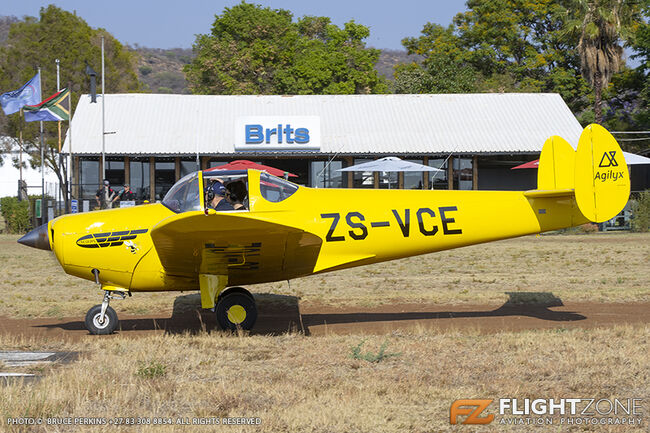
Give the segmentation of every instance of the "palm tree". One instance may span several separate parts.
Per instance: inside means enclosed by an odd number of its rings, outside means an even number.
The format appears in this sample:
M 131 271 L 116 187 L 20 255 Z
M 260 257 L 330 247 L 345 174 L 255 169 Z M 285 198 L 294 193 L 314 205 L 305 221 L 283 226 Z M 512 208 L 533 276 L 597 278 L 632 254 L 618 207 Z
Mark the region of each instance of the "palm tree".
M 607 88 L 613 74 L 619 71 L 624 62 L 622 42 L 629 38 L 640 21 L 639 0 L 577 0 L 577 15 L 573 21 L 574 30 L 578 30 L 580 35 L 577 48 L 580 58 L 582 75 L 595 90 L 594 112 L 596 123 L 602 123 L 602 91 Z

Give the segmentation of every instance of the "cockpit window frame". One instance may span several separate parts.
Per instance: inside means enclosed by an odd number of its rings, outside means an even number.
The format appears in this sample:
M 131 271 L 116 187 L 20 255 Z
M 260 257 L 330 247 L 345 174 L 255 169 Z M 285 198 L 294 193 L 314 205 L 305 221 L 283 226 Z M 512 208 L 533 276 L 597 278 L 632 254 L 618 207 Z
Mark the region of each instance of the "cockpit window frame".
M 280 177 L 274 176 L 266 172 L 262 172 L 260 175 L 260 191 L 261 195 L 267 202 L 274 203 L 279 203 L 284 201 L 294 195 L 300 188 L 300 186 Z M 268 193 L 266 188 L 263 188 L 263 182 L 280 185 L 281 192 L 279 199 L 273 199 Z
M 233 182 L 242 181 L 246 190 L 246 196 L 242 202 L 244 209 L 228 210 L 224 212 L 250 212 L 250 195 L 249 170 L 221 170 L 209 169 L 201 171 L 202 177 L 202 182 L 201 187 L 203 191 L 204 210 L 208 208 L 209 204 L 207 198 L 208 188 L 211 183 L 211 178 L 217 178 L 224 182 L 227 189 L 229 184 Z
M 163 198 L 160 203 L 175 213 L 183 213 L 193 211 L 202 210 L 203 207 L 201 189 L 201 180 L 199 171 L 188 174 L 177 181 Z M 191 209 L 182 207 L 176 210 L 171 204 L 173 200 L 178 202 L 178 199 L 172 199 L 171 194 L 176 194 L 182 190 L 182 188 L 186 188 L 182 195 L 184 203 L 190 192 L 191 186 L 196 179 L 196 184 L 195 191 L 197 195 L 195 201 L 193 200 Z

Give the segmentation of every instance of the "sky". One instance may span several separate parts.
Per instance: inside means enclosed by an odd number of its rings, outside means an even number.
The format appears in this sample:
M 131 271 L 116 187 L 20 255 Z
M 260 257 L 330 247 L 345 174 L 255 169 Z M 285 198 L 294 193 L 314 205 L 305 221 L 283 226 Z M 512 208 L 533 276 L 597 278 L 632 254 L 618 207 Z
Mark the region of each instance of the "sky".
M 190 48 L 195 40 L 195 35 L 209 33 L 215 14 L 221 14 L 224 8 L 239 4 L 240 0 L 218 1 L 190 0 L 115 0 L 107 1 L 85 0 L 3 0 L 0 9 L 0 15 L 29 16 L 38 16 L 40 7 L 52 4 L 69 11 L 75 10 L 92 28 L 103 27 L 124 43 L 155 48 Z M 331 17 L 333 23 L 339 26 L 352 19 L 370 28 L 370 36 L 367 40 L 367 46 L 384 49 L 402 49 L 401 40 L 406 37 L 418 36 L 424 24 L 432 22 L 448 26 L 456 13 L 466 10 L 464 0 L 403 0 L 399 1 L 355 0 L 251 0 L 250 2 L 277 9 L 286 9 L 292 12 L 295 18 L 310 15 Z

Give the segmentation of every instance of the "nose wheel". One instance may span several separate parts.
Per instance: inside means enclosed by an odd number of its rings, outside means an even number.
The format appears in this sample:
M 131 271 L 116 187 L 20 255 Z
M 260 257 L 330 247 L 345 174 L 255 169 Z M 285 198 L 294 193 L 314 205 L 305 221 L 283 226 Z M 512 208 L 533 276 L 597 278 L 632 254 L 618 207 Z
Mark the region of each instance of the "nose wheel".
M 111 291 L 105 290 L 104 296 L 102 304 L 93 306 L 87 313 L 85 319 L 85 325 L 89 332 L 94 335 L 106 335 L 111 334 L 117 329 L 119 322 L 117 314 L 113 308 L 109 306 L 110 299 L 124 299 L 127 295 L 123 292 L 113 292 L 117 294 L 112 294 Z
M 118 319 L 117 314 L 112 307 L 108 306 L 102 315 L 102 305 L 94 305 L 87 313 L 85 320 L 85 325 L 89 332 L 94 335 L 107 335 L 113 333 L 117 328 L 119 322 Z

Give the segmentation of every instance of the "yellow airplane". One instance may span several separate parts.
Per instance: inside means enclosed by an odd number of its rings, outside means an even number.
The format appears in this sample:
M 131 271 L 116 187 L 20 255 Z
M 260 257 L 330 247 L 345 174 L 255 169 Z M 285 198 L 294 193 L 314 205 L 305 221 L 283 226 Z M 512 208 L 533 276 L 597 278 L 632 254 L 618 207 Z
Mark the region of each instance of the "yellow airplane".
M 537 189 L 525 191 L 390 190 L 314 189 L 300 186 L 257 170 L 237 171 L 199 171 L 184 177 L 175 184 L 160 203 L 127 208 L 61 216 L 33 230 L 17 241 L 29 246 L 53 251 L 66 273 L 95 282 L 104 292 L 103 303 L 88 310 L 85 323 L 91 334 L 110 334 L 118 327 L 117 313 L 108 305 L 111 299 L 123 299 L 132 292 L 199 290 L 203 308 L 215 310 L 218 324 L 224 329 L 251 329 L 257 317 L 255 299 L 242 285 L 288 280 L 304 276 L 486 242 L 575 226 L 588 222 L 603 222 L 617 215 L 627 202 L 630 190 L 629 174 L 621 149 L 611 134 L 598 125 L 590 125 L 582 132 L 577 149 L 556 135 L 545 141 L 540 158 Z M 226 185 L 238 183 L 247 189 L 247 210 L 221 211 L 208 207 L 216 178 Z

